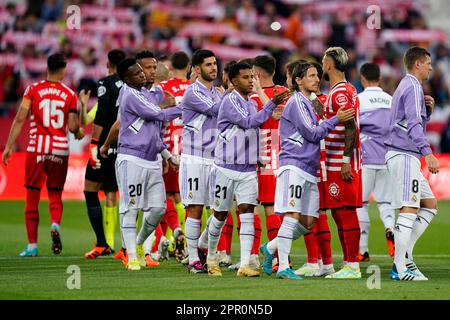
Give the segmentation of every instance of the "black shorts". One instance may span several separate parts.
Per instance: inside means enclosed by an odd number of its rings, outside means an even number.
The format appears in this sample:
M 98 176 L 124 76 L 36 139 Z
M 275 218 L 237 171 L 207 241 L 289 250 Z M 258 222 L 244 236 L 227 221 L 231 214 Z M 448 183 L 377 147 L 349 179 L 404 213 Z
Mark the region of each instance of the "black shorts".
M 112 191 L 117 192 L 118 188 L 116 177 L 115 167 L 116 155 L 111 154 L 108 158 L 100 158 L 101 166 L 99 169 L 93 169 L 88 160 L 85 175 L 85 179 L 95 182 L 101 182 L 102 184 L 100 189 L 106 192 Z

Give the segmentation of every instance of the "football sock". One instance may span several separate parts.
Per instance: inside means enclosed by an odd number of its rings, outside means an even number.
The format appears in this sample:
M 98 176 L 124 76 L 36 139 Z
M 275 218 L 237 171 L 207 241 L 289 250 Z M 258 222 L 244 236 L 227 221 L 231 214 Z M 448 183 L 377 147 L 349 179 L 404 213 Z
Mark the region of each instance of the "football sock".
M 202 212 L 201 223 L 201 231 L 204 232 L 202 231 L 206 228 L 209 217 L 210 219 L 211 211 L 206 209 L 206 207 L 204 207 Z
M 48 188 L 49 208 L 50 216 L 51 218 L 51 222 L 60 225 L 63 212 L 62 194 L 62 190 L 58 189 Z
M 210 260 L 216 260 L 217 243 L 218 243 L 221 234 L 222 228 L 225 224 L 225 220 L 223 221 L 218 220 L 213 214 L 211 218 L 209 225 L 208 232 L 208 255 L 207 259 Z
M 189 261 L 190 265 L 194 262 L 199 260 L 198 251 L 198 241 L 199 237 L 201 220 L 188 217 L 186 220 L 185 225 L 185 231 L 187 246 Z
M 240 234 L 240 265 L 241 267 L 249 265 L 250 256 L 254 238 L 254 214 L 255 213 L 252 212 L 240 214 L 241 227 Z
M 208 231 L 210 222 L 213 216 L 212 214 L 207 220 L 205 224 L 206 225 L 200 236 L 199 240 L 198 241 L 198 247 L 203 249 L 208 248 L 208 236 L 209 232 Z
M 185 209 L 182 203 L 180 201 L 179 203 L 175 203 L 175 208 L 177 212 L 178 216 L 178 220 L 180 225 L 183 232 L 185 231 L 185 226 L 186 214 Z
M 106 242 L 105 235 L 103 227 L 103 218 L 102 211 L 100 203 L 97 192 L 84 191 L 86 201 L 88 216 L 92 227 L 95 233 L 97 240 L 95 245 L 102 247 L 106 246 Z
M 165 216 L 165 220 L 172 231 L 175 231 L 175 229 L 180 228 L 180 224 L 178 220 L 178 215 L 175 208 L 174 201 L 171 199 L 167 199 L 167 207 Z
M 258 213 L 255 213 L 254 216 L 254 236 L 253 245 L 251 250 L 251 254 L 259 254 L 259 249 L 261 241 L 262 226 L 261 219 Z
M 347 253 L 347 262 L 354 263 L 359 263 L 359 249 L 360 235 L 361 233 L 357 214 L 355 209 L 339 209 L 342 220 L 343 230 L 346 247 Z
M 161 225 L 159 224 L 155 230 L 155 237 L 153 243 L 151 252 L 157 252 L 158 250 L 159 245 L 161 238 L 163 235 Z
M 277 235 L 278 233 L 278 231 L 281 225 L 281 220 L 279 215 L 277 214 L 273 214 L 266 217 L 267 236 L 268 236 L 269 241 L 273 240 Z
M 417 241 L 427 228 L 437 213 L 437 209 L 420 208 L 416 219 L 413 225 L 411 235 L 407 247 L 407 255 L 409 259 L 413 260 L 413 250 L 415 245 Z
M 343 227 L 341 217 L 339 212 L 338 209 L 333 209 L 332 212 L 332 216 L 337 226 L 339 239 L 341 244 L 343 255 L 343 261 L 344 263 L 348 261 L 347 252 L 347 248 L 345 242 L 344 234 L 343 231 Z
M 36 189 L 26 188 L 26 196 L 25 219 L 26 229 L 27 231 L 28 243 L 33 244 L 37 243 L 38 237 L 39 213 L 38 207 L 40 196 L 40 190 Z
M 222 229 L 222 230 L 217 246 L 217 251 L 225 251 L 227 247 L 227 238 L 226 240 L 227 235 L 227 231 L 226 224 L 225 224 Z
M 225 229 L 226 233 L 226 252 L 229 256 L 231 254 L 231 250 L 233 231 L 233 218 L 231 210 L 228 214 L 226 221 L 226 223 L 223 229 Z
M 291 248 L 293 240 L 298 239 L 302 235 L 306 235 L 309 231 L 304 226 L 299 223 L 297 219 L 290 217 L 284 217 L 283 222 L 281 226 L 277 237 L 278 241 L 279 272 L 289 268 L 289 255 Z
M 370 225 L 370 220 L 368 211 L 368 207 L 369 207 L 368 203 L 364 203 L 362 208 L 358 208 L 357 211 L 358 218 L 361 232 L 360 235 L 360 245 L 359 243 L 360 249 L 360 254 L 364 254 L 364 253 L 369 251 L 368 248 L 369 237 Z
M 37 243 L 29 243 L 27 247 L 28 250 L 33 250 L 37 248 Z
M 323 263 L 325 265 L 333 264 L 333 261 L 331 247 L 331 235 L 327 219 L 327 214 L 320 214 L 317 222 L 318 228 L 317 236 L 320 249 L 320 253 L 322 257 Z
M 315 223 L 312 229 L 308 233 L 304 235 L 304 239 L 305 245 L 307 252 L 307 262 L 310 263 L 314 264 L 318 263 L 319 252 L 319 248 L 318 241 L 316 235 L 318 228 L 317 223 Z
M 165 208 L 156 207 L 152 207 L 149 211 L 144 212 L 144 215 L 142 225 L 139 233 L 137 239 L 137 244 L 143 244 L 144 242 L 149 236 L 156 228 L 160 222 L 163 215 L 164 215 L 165 209 Z
M 121 226 L 123 225 L 124 213 L 122 214 L 119 213 L 119 222 L 121 237 L 121 247 L 124 249 L 126 249 L 126 245 L 123 234 Z
M 104 228 L 106 241 L 109 246 L 114 249 L 115 243 L 114 238 L 115 240 L 115 232 L 117 221 L 117 206 L 109 207 L 104 206 Z
M 378 203 L 378 208 L 380 213 L 380 217 L 384 225 L 385 229 L 389 229 L 393 230 L 395 225 L 395 211 L 391 206 L 389 203 Z
M 402 272 L 406 269 L 405 260 L 405 256 L 411 236 L 412 231 L 414 223 L 416 219 L 416 214 L 412 213 L 399 213 L 395 229 L 394 228 L 395 249 L 396 247 L 395 253 L 394 262 L 397 268 L 398 272 Z
M 127 249 L 128 255 L 128 261 L 135 260 L 137 259 L 136 252 L 136 220 L 138 213 L 138 209 L 134 208 L 130 208 L 124 215 L 121 227 L 124 240 Z

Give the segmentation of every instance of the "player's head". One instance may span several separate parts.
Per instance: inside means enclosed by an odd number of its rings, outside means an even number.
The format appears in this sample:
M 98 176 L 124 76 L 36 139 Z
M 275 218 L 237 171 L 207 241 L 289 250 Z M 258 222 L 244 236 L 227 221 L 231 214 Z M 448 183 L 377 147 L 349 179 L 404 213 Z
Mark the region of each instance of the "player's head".
M 222 81 L 222 86 L 226 89 L 228 89 L 231 83 L 229 79 L 229 73 L 230 69 L 233 64 L 237 63 L 237 62 L 233 60 L 229 62 L 228 62 L 225 66 L 223 70 Z
M 286 83 L 289 89 L 294 89 L 294 85 L 292 79 L 292 75 L 294 70 L 296 66 L 302 63 L 306 63 L 308 61 L 304 60 L 296 60 L 286 64 L 285 69 L 286 67 Z
M 253 69 L 251 65 L 245 62 L 238 62 L 232 65 L 231 64 L 228 74 L 230 82 L 231 82 L 236 90 L 243 95 L 247 96 L 249 94 L 253 91 L 253 86 L 254 74 Z
M 259 76 L 261 78 L 271 78 L 275 75 L 276 62 L 275 58 L 269 55 L 262 55 L 255 57 L 253 60 L 253 65 L 255 70 L 255 74 Z
M 117 72 L 121 80 L 129 86 L 135 88 L 140 88 L 146 84 L 146 78 L 142 68 L 138 63 L 136 59 L 132 58 L 127 58 L 121 61 L 117 67 Z
M 411 73 L 418 78 L 418 80 L 424 81 L 428 79 L 433 69 L 431 62 L 431 55 L 426 49 L 419 47 L 416 46 L 409 48 L 406 52 L 404 56 L 404 63 L 406 68 L 409 73 Z
M 151 85 L 155 82 L 157 65 L 157 61 L 154 55 L 151 51 L 145 50 L 138 52 L 135 57 L 138 64 L 139 64 L 143 71 L 145 75 L 146 79 L 146 85 Z
M 370 86 L 379 86 L 381 74 L 380 72 L 380 68 L 377 64 L 373 63 L 365 63 L 360 67 L 361 82 L 364 88 L 366 88 Z
M 343 48 L 339 47 L 329 47 L 325 52 L 324 56 L 322 60 L 322 67 L 324 75 L 324 80 L 329 81 L 330 79 L 330 73 L 344 73 L 347 67 L 348 63 L 348 56 L 346 52 Z
M 293 81 L 294 90 L 298 91 L 302 91 L 308 94 L 308 97 L 312 92 L 316 93 L 319 90 L 320 80 L 318 76 L 318 72 L 316 68 L 313 64 L 308 62 L 304 62 L 297 65 L 294 70 L 292 75 Z
M 48 74 L 58 78 L 62 80 L 64 76 L 64 73 L 67 63 L 66 59 L 64 55 L 60 53 L 50 55 L 47 59 L 47 66 Z
M 173 53 L 170 57 L 170 60 L 173 70 L 177 70 L 186 73 L 188 72 L 190 65 L 190 59 L 188 55 L 184 52 L 182 51 L 181 51 Z
M 158 84 L 163 81 L 165 81 L 169 79 L 170 77 L 170 72 L 166 64 L 163 63 L 158 61 L 156 68 L 156 70 L 155 83 Z
M 195 51 L 192 57 L 192 65 L 195 70 L 195 73 L 202 79 L 208 82 L 214 81 L 217 77 L 217 61 L 215 55 L 211 50 L 200 49 Z
M 114 49 L 110 51 L 109 51 L 107 57 L 108 55 L 108 59 L 107 66 L 110 74 L 113 74 L 117 72 L 117 67 L 120 62 L 125 59 L 126 55 L 125 52 L 119 49 Z
M 323 77 L 323 72 L 322 65 L 319 63 L 314 61 L 310 63 L 316 68 L 319 80 L 319 87 L 317 92 L 315 93 L 317 94 L 321 94 L 320 86 L 320 82 L 321 82 Z

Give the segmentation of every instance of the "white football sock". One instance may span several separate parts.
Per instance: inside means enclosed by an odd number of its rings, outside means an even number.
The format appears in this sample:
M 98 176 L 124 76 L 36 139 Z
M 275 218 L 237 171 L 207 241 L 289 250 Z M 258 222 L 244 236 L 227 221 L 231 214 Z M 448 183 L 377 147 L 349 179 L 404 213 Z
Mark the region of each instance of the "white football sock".
M 138 213 L 138 209 L 134 208 L 130 208 L 124 215 L 121 227 L 122 232 L 125 244 L 127 249 L 128 255 L 128 259 L 129 261 L 137 259 L 136 252 L 136 218 Z
M 407 255 L 409 259 L 413 260 L 413 250 L 415 245 L 417 241 L 421 236 L 427 228 L 431 222 L 431 221 L 437 213 L 437 209 L 421 208 L 418 213 L 416 220 L 414 222 L 413 227 L 407 248 Z
M 404 272 L 406 269 L 405 260 L 405 256 L 407 248 L 410 238 L 414 222 L 416 219 L 416 214 L 412 213 L 400 213 L 398 217 L 394 233 L 395 245 L 395 253 L 394 262 L 397 268 L 397 272 Z
M 240 243 L 241 241 L 240 250 L 240 266 L 243 267 L 249 266 L 251 251 L 253 245 L 254 237 L 254 212 L 241 214 L 240 215 L 241 226 L 240 231 Z
M 37 243 L 29 243 L 27 249 L 30 250 L 37 249 Z
M 144 248 L 145 254 L 150 254 L 152 249 L 152 245 L 155 237 L 155 233 L 154 230 L 144 242 Z
M 384 225 L 385 229 L 389 229 L 392 230 L 394 229 L 395 221 L 395 211 L 391 206 L 390 204 L 386 203 L 381 203 L 377 205 L 380 213 L 380 217 Z
M 203 231 L 200 236 L 198 243 L 198 247 L 203 248 L 203 249 L 208 248 L 208 233 L 210 223 L 213 216 L 213 213 L 207 220 L 205 229 Z
M 125 249 L 126 249 L 126 246 L 122 230 L 122 228 L 120 227 L 121 239 L 121 247 Z M 121 227 L 123 225 L 123 219 L 125 214 L 119 213 L 119 221 L 120 225 Z
M 199 237 L 201 220 L 188 217 L 186 220 L 185 225 L 185 233 L 187 245 L 189 260 L 189 264 L 191 264 L 199 260 L 198 251 L 198 241 Z
M 370 220 L 368 211 L 368 207 L 369 207 L 368 203 L 364 203 L 362 208 L 357 208 L 357 214 L 358 216 L 361 233 L 360 238 L 360 245 L 359 243 L 360 250 L 360 254 L 362 254 L 369 251 L 368 250 L 369 235 L 370 227 Z
M 137 244 L 142 245 L 145 241 L 149 236 L 156 228 L 160 222 L 164 214 L 166 209 L 164 208 L 153 207 L 148 211 L 143 212 L 144 216 L 143 215 L 143 220 L 141 228 L 137 237 Z
M 290 252 L 295 230 L 297 228 L 298 220 L 290 217 L 285 217 L 281 225 L 277 236 L 278 242 L 278 251 L 279 267 L 278 271 L 282 271 L 289 268 L 288 256 Z
M 278 234 L 277 237 L 276 237 L 267 243 L 267 248 L 269 252 L 269 253 L 274 254 L 274 253 L 278 248 Z M 279 232 L 278 233 L 279 235 Z
M 222 221 L 218 220 L 213 214 L 209 224 L 208 233 L 208 254 L 207 259 L 216 261 L 216 257 L 217 245 L 219 241 L 221 234 L 222 229 L 226 221 L 226 220 Z

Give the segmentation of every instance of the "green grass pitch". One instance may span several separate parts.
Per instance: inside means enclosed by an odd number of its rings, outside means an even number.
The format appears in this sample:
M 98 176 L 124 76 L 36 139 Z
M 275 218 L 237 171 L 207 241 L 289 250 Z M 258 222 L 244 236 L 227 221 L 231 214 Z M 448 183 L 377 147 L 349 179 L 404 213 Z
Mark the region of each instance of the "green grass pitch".
M 85 260 L 83 254 L 91 248 L 94 238 L 83 202 L 65 202 L 61 233 L 63 244 L 63 253 L 59 256 L 54 256 L 50 249 L 49 215 L 46 202 L 41 203 L 40 210 L 39 245 L 39 258 L 19 258 L 18 254 L 26 245 L 26 233 L 24 223 L 24 202 L 10 202 L 0 202 L 0 299 L 163 299 L 167 300 L 178 299 L 243 299 L 247 300 L 258 299 L 278 300 L 291 299 L 450 299 L 450 244 L 448 233 L 450 229 L 450 202 L 439 202 L 440 211 L 425 234 L 416 246 L 415 259 L 421 270 L 431 279 L 426 282 L 394 282 L 389 280 L 389 270 L 393 261 L 388 257 L 382 224 L 374 204 L 370 208 L 371 224 L 370 243 L 371 262 L 361 264 L 362 280 L 307 279 L 303 281 L 285 281 L 264 275 L 259 278 L 237 278 L 233 272 L 224 269 L 222 278 L 213 278 L 206 275 L 188 275 L 186 268 L 173 259 L 167 262 L 163 262 L 159 268 L 130 273 L 125 270 L 121 263 L 109 257 L 103 257 L 96 260 Z M 68 273 L 67 268 L 72 265 L 79 266 L 81 274 L 81 288 L 73 290 L 67 288 Z M 305 252 L 303 238 L 294 242 L 292 253 L 294 268 L 300 267 L 305 261 Z M 377 265 L 381 271 L 381 289 L 368 289 L 368 278 L 373 275 L 366 272 L 369 265 Z M 341 252 L 334 222 L 329 216 L 329 223 L 333 234 L 332 243 L 335 269 L 341 264 Z M 237 261 L 239 254 L 239 242 L 235 232 L 232 249 L 233 261 Z M 116 240 L 116 247 L 119 246 L 119 232 L 117 229 Z M 265 230 L 263 226 L 262 242 L 266 241 Z

